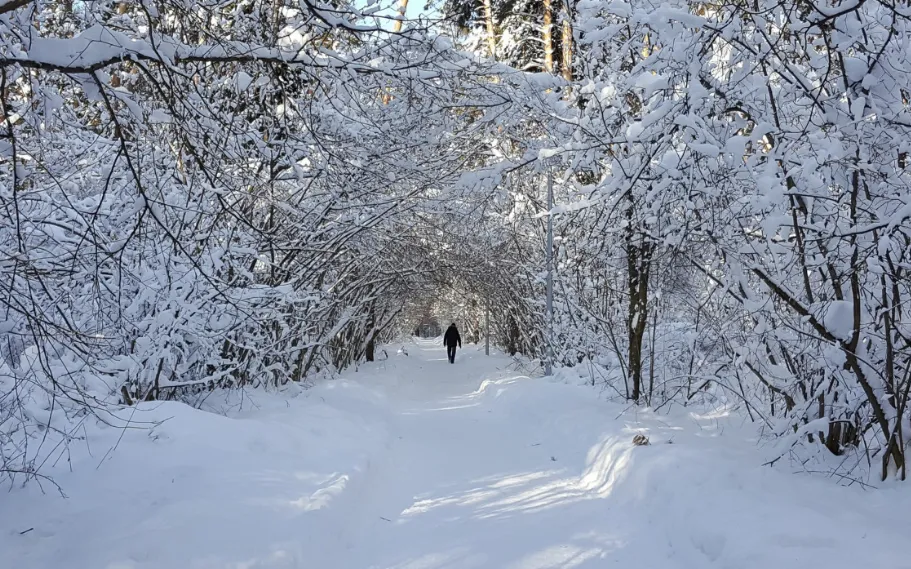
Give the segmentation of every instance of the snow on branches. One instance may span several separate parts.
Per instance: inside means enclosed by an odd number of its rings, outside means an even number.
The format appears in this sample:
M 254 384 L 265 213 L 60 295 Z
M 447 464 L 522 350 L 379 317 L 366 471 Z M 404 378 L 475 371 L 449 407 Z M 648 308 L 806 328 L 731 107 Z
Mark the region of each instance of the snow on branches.
M 482 99 L 491 109 L 507 101 L 486 94 L 486 71 L 416 25 L 393 37 L 365 13 L 311 2 L 186 3 L 168 0 L 73 3 L 43 0 L 0 4 L 0 341 L 0 471 L 34 473 L 41 456 L 35 441 L 64 417 L 98 413 L 106 404 L 177 398 L 219 387 L 272 386 L 344 367 L 364 357 L 389 330 L 428 270 L 418 260 L 427 244 L 405 238 L 411 216 L 424 197 L 458 174 L 459 160 L 449 155 L 450 137 L 467 128 L 470 117 L 457 111 Z M 60 428 L 62 441 L 73 434 Z

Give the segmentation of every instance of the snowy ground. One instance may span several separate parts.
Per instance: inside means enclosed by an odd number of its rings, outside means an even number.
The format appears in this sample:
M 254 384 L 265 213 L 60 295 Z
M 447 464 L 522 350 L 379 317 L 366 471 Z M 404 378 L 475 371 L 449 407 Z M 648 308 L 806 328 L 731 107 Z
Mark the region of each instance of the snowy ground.
M 428 569 L 713 568 L 911 568 L 908 536 L 911 489 L 841 488 L 828 480 L 784 473 L 760 465 L 761 456 L 736 428 L 721 434 L 723 420 L 685 415 L 670 417 L 622 414 L 622 408 L 599 401 L 593 389 L 528 378 L 508 369 L 509 360 L 467 347 L 450 366 L 440 345 L 425 342 L 343 379 L 320 385 L 286 402 L 273 395 L 258 394 L 225 417 L 176 404 L 148 405 L 135 415 L 138 421 L 165 421 L 151 432 L 108 429 L 90 435 L 88 448 L 73 448 L 70 465 L 58 463 L 52 473 L 69 496 L 66 500 L 32 486 L 0 495 L 0 566 L 21 569 L 194 569 L 199 568 Z M 648 433 L 653 445 L 635 448 L 630 440 L 638 432 Z

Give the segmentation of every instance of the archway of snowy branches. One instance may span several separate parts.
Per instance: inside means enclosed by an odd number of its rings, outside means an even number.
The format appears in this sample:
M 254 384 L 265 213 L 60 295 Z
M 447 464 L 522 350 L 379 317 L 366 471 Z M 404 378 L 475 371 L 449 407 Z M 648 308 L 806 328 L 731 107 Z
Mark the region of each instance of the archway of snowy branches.
M 491 134 L 514 121 L 525 122 L 529 104 L 517 105 L 514 96 L 526 81 L 490 83 L 491 74 L 508 75 L 508 69 L 470 58 L 420 27 L 391 37 L 378 26 L 360 25 L 355 11 L 340 19 L 314 4 L 298 10 L 286 37 L 251 15 L 217 6 L 188 9 L 178 2 L 160 0 L 154 6 L 119 4 L 97 11 L 55 10 L 54 2 L 0 4 L 6 50 L 1 57 L 5 163 L 16 167 L 4 170 L 6 305 L 3 351 L 6 370 L 38 385 L 55 381 L 52 396 L 106 401 L 113 391 L 121 403 L 174 397 L 217 387 L 276 385 L 344 367 L 364 357 L 374 343 L 390 339 L 410 325 L 408 312 L 444 297 L 470 322 L 480 298 L 496 300 L 499 314 L 512 313 L 520 294 L 502 227 L 503 203 L 512 199 L 498 180 L 462 177 L 492 160 Z M 32 38 L 34 9 L 53 11 Z M 335 52 L 313 56 L 310 48 L 332 43 Z
M 904 319 L 911 290 L 911 180 L 908 175 L 911 14 L 886 0 L 833 7 L 773 0 L 760 9 L 740 3 L 682 3 L 675 8 L 593 1 L 565 3 L 563 70 L 556 76 L 553 49 L 545 50 L 541 73 L 517 59 L 532 43 L 504 47 L 488 36 L 491 58 L 445 36 L 446 27 L 422 21 L 390 26 L 386 15 L 342 1 L 241 0 L 236 2 L 0 0 L 0 466 L 0 470 L 34 469 L 24 442 L 55 428 L 67 437 L 74 417 L 141 400 L 184 399 L 212 389 L 280 385 L 336 372 L 367 357 L 372 347 L 409 332 L 427 315 L 459 321 L 472 340 L 489 305 L 494 343 L 534 360 L 551 348 L 558 366 L 573 368 L 618 397 L 656 406 L 699 402 L 739 409 L 764 430 L 828 455 L 853 454 L 852 467 L 877 460 L 883 477 L 904 471 L 911 417 L 911 340 Z M 553 333 L 544 336 L 544 166 L 554 175 L 555 308 Z M 542 38 L 554 47 L 549 23 Z

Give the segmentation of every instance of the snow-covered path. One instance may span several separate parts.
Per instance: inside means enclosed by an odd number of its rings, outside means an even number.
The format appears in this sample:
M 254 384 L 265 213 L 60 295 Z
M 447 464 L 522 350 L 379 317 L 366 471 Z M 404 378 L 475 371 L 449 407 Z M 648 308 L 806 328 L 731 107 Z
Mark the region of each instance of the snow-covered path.
M 572 415 L 598 404 L 581 392 L 577 407 L 550 409 L 546 398 L 528 399 L 529 394 L 512 389 L 522 378 L 513 373 L 492 371 L 489 361 L 472 349 L 462 353 L 454 366 L 447 365 L 442 350 L 424 344 L 410 354 L 416 359 L 398 376 L 400 382 L 386 389 L 396 392 L 396 412 L 390 449 L 370 471 L 371 498 L 360 510 L 362 525 L 349 533 L 346 567 L 420 568 L 467 567 L 570 567 L 601 555 L 611 538 L 597 535 L 597 518 L 604 519 L 604 505 L 594 498 L 600 484 L 609 484 L 606 476 L 584 488 L 566 475 L 585 461 L 585 452 L 597 440 L 598 430 L 581 440 L 565 441 L 558 423 L 572 421 Z
M 28 488 L 0 497 L 0 567 L 89 569 L 302 568 L 325 569 L 557 569 L 615 567 L 660 569 L 683 568 L 908 568 L 908 491 L 895 489 L 870 492 L 761 467 L 756 449 L 735 433 L 719 436 L 724 421 L 688 415 L 665 417 L 621 415 L 623 409 L 600 401 L 592 389 L 532 379 L 509 369 L 509 359 L 466 347 L 451 366 L 436 342 L 419 342 L 371 368 L 306 392 L 288 404 L 265 397 L 225 418 L 174 404 L 149 406 L 145 420 L 167 419 L 152 434 L 109 432 L 121 444 L 111 456 L 71 453 L 74 473 L 61 469 L 57 477 L 70 497 L 66 500 Z M 631 437 L 645 431 L 653 445 L 633 447 Z
M 876 518 L 872 509 L 852 510 L 832 501 L 841 490 L 762 468 L 751 445 L 738 453 L 742 440 L 719 446 L 717 423 L 705 419 L 690 434 L 653 418 L 616 420 L 621 409 L 594 398 L 591 390 L 534 380 L 507 370 L 506 359 L 489 359 L 469 348 L 453 366 L 446 365 L 443 349 L 425 342 L 389 377 L 386 389 L 397 408 L 389 450 L 371 469 L 369 499 L 355 508 L 361 524 L 346 533 L 345 548 L 333 566 L 351 568 L 440 569 L 471 568 L 568 569 L 577 567 L 684 568 L 854 567 L 880 555 L 883 567 L 911 567 L 911 561 L 899 555 L 905 541 L 896 527 L 890 537 L 867 532 L 844 534 L 844 527 L 862 528 Z M 635 448 L 630 441 L 637 432 L 647 432 L 657 445 Z

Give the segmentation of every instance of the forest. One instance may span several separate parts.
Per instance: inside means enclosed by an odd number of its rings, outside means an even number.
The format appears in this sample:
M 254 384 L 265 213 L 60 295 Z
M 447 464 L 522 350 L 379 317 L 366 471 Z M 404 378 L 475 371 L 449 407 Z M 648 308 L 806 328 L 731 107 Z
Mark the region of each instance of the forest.
M 44 479 L 48 457 L 83 437 L 88 422 L 115 422 L 118 412 L 149 402 L 178 401 L 194 405 L 214 390 L 280 390 L 290 384 L 310 385 L 366 362 L 381 360 L 428 318 L 458 321 L 465 344 L 485 342 L 488 310 L 491 344 L 517 359 L 562 370 L 580 370 L 606 397 L 646 409 L 727 405 L 783 450 L 770 461 L 822 461 L 843 477 L 905 481 L 911 447 L 911 328 L 904 318 L 911 294 L 911 6 L 888 0 L 446 0 L 422 6 L 362 0 L 0 0 L 0 473 L 13 485 Z M 548 222 L 553 230 L 553 310 L 547 313 Z

